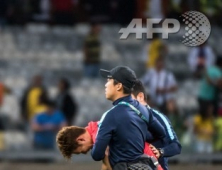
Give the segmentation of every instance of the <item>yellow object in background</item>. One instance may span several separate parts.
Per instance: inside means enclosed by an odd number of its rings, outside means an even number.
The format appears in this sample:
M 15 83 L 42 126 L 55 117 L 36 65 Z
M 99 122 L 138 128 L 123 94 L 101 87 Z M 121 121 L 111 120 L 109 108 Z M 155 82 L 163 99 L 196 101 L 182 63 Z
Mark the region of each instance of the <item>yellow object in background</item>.
M 164 45 L 160 39 L 154 39 L 153 42 L 152 40 L 148 49 L 148 56 L 147 67 L 149 68 L 153 68 L 155 65 L 157 58 L 162 55 L 163 47 Z
M 215 126 L 217 135 L 216 133 L 215 147 L 215 150 L 218 151 L 222 151 L 222 117 L 218 117 L 215 121 Z
M 196 131 L 196 135 L 199 140 L 206 141 L 211 141 L 213 139 L 214 125 L 214 120 L 210 118 L 202 119 L 203 118 L 199 115 L 196 115 L 194 118 L 194 124 Z
M 28 106 L 27 104 L 28 110 L 28 114 L 29 120 L 31 120 L 35 114 L 36 113 L 36 109 L 39 104 L 39 98 L 42 93 L 42 92 L 41 88 L 37 87 L 33 88 L 32 88 L 29 93 L 28 96 L 27 100 L 28 102 Z
M 5 148 L 5 143 L 4 136 L 4 132 L 1 131 L 0 134 L 0 151 L 4 150 Z

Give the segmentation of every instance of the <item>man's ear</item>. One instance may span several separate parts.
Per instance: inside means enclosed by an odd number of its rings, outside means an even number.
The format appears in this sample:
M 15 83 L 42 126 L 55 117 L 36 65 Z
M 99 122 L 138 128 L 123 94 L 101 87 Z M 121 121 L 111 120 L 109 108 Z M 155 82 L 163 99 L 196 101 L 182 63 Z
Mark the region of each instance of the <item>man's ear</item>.
M 115 86 L 117 86 L 117 91 L 120 91 L 123 87 L 122 83 L 119 83 Z
M 144 93 L 140 92 L 137 96 L 137 100 L 140 102 L 143 102 L 144 100 Z
M 85 141 L 84 135 L 83 137 L 82 135 L 80 136 L 75 140 L 80 144 Z

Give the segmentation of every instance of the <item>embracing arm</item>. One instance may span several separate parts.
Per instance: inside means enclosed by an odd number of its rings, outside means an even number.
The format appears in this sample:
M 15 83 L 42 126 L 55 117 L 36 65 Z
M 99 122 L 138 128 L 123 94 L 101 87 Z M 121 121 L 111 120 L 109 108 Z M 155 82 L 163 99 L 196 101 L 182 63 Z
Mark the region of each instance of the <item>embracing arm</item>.
M 181 148 L 182 148 L 180 144 L 181 143 L 176 142 L 178 141 L 173 141 L 173 142 L 166 146 L 167 147 L 161 148 L 165 151 L 164 152 L 163 156 L 165 157 L 169 157 L 177 155 L 181 153 Z
M 150 113 L 149 126 L 149 128 L 148 129 L 155 138 L 155 139 L 159 139 L 164 140 L 166 136 L 166 132 L 164 128 L 156 118 L 154 117 L 152 112 L 154 112 L 150 109 L 148 109 Z
M 163 151 L 162 156 L 167 157 L 171 157 L 173 156 L 181 153 L 181 148 L 182 148 L 177 136 L 174 130 L 169 121 L 168 119 L 168 122 L 166 118 L 165 120 L 163 116 L 161 117 L 162 119 L 162 123 L 165 128 L 166 132 L 167 132 L 166 135 L 164 142 L 164 146 L 161 148 L 157 148 L 160 149 Z
M 180 144 L 181 143 L 179 143 L 175 141 L 175 142 L 170 143 L 170 144 L 165 147 L 161 148 L 158 148 L 158 149 L 152 145 L 150 145 L 150 147 L 153 152 L 156 156 L 158 159 L 160 156 L 167 157 L 171 157 L 177 155 L 181 153 L 181 148 L 182 148 Z M 163 150 L 163 154 L 162 156 L 159 149 L 162 149 Z
M 93 146 L 91 153 L 92 158 L 96 161 L 100 161 L 100 160 L 104 159 L 105 155 L 105 152 L 108 145 L 112 136 L 112 133 L 116 126 L 114 116 L 111 110 L 104 118 L 102 122 L 100 122 L 98 133 L 97 135 L 95 144 Z

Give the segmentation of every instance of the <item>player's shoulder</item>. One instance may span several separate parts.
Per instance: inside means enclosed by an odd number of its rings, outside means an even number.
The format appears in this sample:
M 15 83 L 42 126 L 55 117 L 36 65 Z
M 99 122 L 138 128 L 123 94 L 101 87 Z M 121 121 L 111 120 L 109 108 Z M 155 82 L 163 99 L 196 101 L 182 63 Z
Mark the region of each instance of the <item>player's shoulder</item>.
M 124 104 L 118 104 L 116 105 L 107 112 L 112 113 L 114 113 L 125 110 L 130 106 L 128 106 Z
M 169 119 L 166 115 L 159 111 L 154 109 L 151 109 L 152 112 L 154 117 L 157 117 L 155 118 L 160 119 L 164 121 L 165 122 L 171 123 Z

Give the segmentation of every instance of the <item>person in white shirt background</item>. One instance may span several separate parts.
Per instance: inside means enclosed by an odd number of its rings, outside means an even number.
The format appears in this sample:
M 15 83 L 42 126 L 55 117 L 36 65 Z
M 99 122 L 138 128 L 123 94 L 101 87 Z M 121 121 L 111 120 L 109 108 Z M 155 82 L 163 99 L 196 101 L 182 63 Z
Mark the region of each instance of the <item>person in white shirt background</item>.
M 203 74 L 204 70 L 210 66 L 214 65 L 215 61 L 215 55 L 211 47 L 205 43 L 201 45 L 196 47 L 191 48 L 191 49 L 188 56 L 188 64 L 190 68 L 190 69 L 193 74 L 195 78 L 201 78 Z
M 175 97 L 175 93 L 177 89 L 177 85 L 176 80 L 173 74 L 169 71 L 165 69 L 164 64 L 164 58 L 160 56 L 156 61 L 155 67 L 151 69 L 148 69 L 144 76 L 143 76 L 141 80 L 145 86 L 148 91 L 151 98 L 151 101 L 153 105 L 163 112 L 166 112 L 167 104 L 171 102 L 174 102 Z

